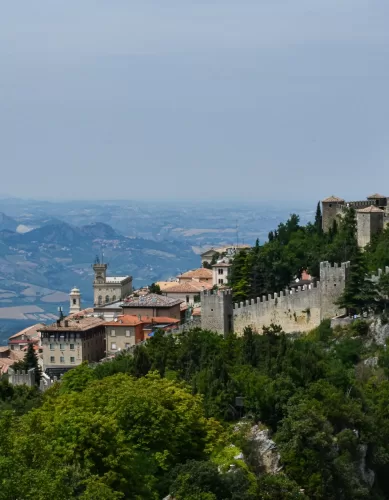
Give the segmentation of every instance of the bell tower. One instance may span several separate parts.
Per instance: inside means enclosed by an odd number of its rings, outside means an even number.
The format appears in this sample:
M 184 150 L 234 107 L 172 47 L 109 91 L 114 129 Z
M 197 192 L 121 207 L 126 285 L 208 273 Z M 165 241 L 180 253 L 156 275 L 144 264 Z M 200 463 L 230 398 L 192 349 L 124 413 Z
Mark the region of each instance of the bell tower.
M 71 290 L 71 291 L 69 295 L 70 299 L 70 314 L 76 313 L 81 311 L 81 294 L 79 289 L 75 287 Z
M 96 257 L 95 261 L 92 267 L 93 267 L 94 273 L 95 275 L 94 280 L 94 284 L 98 284 L 101 285 L 106 283 L 106 275 L 108 264 L 101 262 L 100 261 L 99 257 Z

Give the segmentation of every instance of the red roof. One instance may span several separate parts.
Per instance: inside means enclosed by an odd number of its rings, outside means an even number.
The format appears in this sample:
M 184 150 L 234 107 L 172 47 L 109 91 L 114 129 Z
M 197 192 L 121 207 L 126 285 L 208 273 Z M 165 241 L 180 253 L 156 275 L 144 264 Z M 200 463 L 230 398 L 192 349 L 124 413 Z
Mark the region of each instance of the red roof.
M 181 320 L 169 317 L 162 317 L 142 316 L 130 315 L 122 315 L 117 317 L 117 321 L 106 322 L 104 326 L 135 326 L 143 324 L 148 324 L 152 323 L 156 324 L 175 323 L 179 323 Z

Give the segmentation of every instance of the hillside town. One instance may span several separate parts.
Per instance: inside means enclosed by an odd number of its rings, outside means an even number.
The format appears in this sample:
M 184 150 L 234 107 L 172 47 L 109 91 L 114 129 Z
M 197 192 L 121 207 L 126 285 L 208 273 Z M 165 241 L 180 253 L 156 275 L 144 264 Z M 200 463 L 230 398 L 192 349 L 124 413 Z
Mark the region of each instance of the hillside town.
M 60 306 L 58 318 L 53 324 L 37 323 L 9 337 L 7 346 L 0 346 L 0 375 L 13 373 L 9 369 L 24 358 L 29 345 L 33 345 L 44 378 L 48 379 L 59 378 L 68 370 L 86 361 L 92 363 L 108 360 L 153 336 L 156 330 L 172 333 L 178 333 L 186 328 L 201 325 L 201 294 L 205 291 L 227 289 L 229 272 L 232 260 L 237 251 L 248 249 L 249 245 L 236 245 L 208 249 L 200 255 L 202 267 L 185 272 L 168 281 L 161 281 L 137 290 L 132 289 L 132 276 L 107 276 L 108 265 L 97 257 L 93 265 L 94 277 L 93 285 L 94 303 L 84 309 L 80 291 L 76 286 L 69 292 L 69 310 L 64 312 Z M 20 379 L 20 383 L 28 380 Z
M 132 276 L 107 276 L 108 264 L 97 256 L 93 265 L 94 279 L 92 283 L 94 302 L 84 309 L 80 290 L 76 286 L 69 292 L 69 310 L 64 312 L 60 306 L 58 318 L 53 324 L 37 323 L 11 336 L 7 345 L 0 347 L 0 374 L 12 373 L 12 366 L 23 359 L 30 343 L 36 352 L 43 375 L 48 380 L 60 377 L 70 369 L 84 362 L 95 363 L 111 359 L 154 336 L 157 330 L 172 334 L 178 334 L 186 329 L 198 326 L 224 335 L 231 331 L 242 335 L 245 327 L 253 327 L 258 331 L 272 323 L 278 323 L 285 332 L 308 331 L 319 325 L 322 320 L 341 316 L 344 311 L 335 304 L 342 293 L 349 273 L 349 262 L 344 262 L 341 266 L 320 262 L 320 280 L 314 280 L 305 270 L 289 284 L 286 290 L 238 303 L 233 303 L 229 280 L 232 263 L 237 253 L 248 251 L 251 247 L 246 243 L 207 249 L 200 254 L 199 268 L 186 271 L 167 281 L 162 281 L 134 290 Z M 346 202 L 334 195 L 321 201 L 321 226 L 324 233 L 332 232 L 349 208 L 353 207 L 356 211 L 356 230 L 358 246 L 363 249 L 387 224 L 387 198 L 375 193 L 364 201 Z M 382 271 L 372 279 L 378 281 Z

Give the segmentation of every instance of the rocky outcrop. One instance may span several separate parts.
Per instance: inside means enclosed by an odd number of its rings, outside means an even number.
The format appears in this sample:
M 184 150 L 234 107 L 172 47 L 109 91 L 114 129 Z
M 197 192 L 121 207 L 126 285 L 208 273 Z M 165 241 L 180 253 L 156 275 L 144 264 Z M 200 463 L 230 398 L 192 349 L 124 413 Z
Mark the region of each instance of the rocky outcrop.
M 360 457 L 361 455 L 360 461 L 358 465 L 358 468 L 362 479 L 370 488 L 373 486 L 375 478 L 375 474 L 372 470 L 367 467 L 366 460 L 368 446 L 365 444 L 363 444 L 359 446 Z
M 389 337 L 389 323 L 383 323 L 380 317 L 370 323 L 369 333 L 372 338 L 377 345 L 385 345 L 386 341 Z
M 248 449 L 245 453 L 244 460 L 259 474 L 263 473 L 270 474 L 277 474 L 282 468 L 280 460 L 280 454 L 278 453 L 276 443 L 271 438 L 269 429 L 265 428 L 259 424 L 260 425 L 254 425 L 249 429 L 247 433 Z

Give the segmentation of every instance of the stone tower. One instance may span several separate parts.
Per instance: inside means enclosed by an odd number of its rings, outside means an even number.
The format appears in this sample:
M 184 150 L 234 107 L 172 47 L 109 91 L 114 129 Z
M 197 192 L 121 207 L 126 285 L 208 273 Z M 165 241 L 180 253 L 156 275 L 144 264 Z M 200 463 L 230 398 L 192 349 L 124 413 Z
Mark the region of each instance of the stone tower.
M 109 264 L 104 263 L 100 263 L 100 262 L 97 258 L 95 262 L 93 265 L 94 274 L 95 274 L 94 280 L 94 284 L 97 284 L 102 285 L 106 283 L 106 276 L 108 265 Z
M 71 290 L 71 291 L 69 295 L 70 299 L 70 314 L 76 313 L 81 311 L 81 294 L 79 289 L 75 287 Z
M 322 201 L 322 223 L 323 231 L 327 232 L 331 229 L 333 225 L 333 221 L 337 219 L 338 214 L 340 214 L 343 206 L 345 205 L 345 200 L 336 196 L 332 196 L 323 200 Z
M 357 210 L 357 224 L 358 246 L 363 248 L 370 243 L 373 236 L 378 233 L 382 231 L 384 226 L 384 211 L 376 206 L 372 205 L 362 209 Z
M 201 328 L 214 331 L 220 334 L 225 335 L 233 330 L 233 306 L 231 290 L 220 291 L 214 290 L 210 290 L 202 292 L 201 303 L 202 308 L 201 315 Z
M 345 285 L 349 275 L 350 262 L 345 262 L 340 265 L 336 264 L 332 264 L 326 261 L 320 263 L 320 307 L 321 311 L 320 316 L 321 320 L 334 317 L 345 313 L 335 303 L 344 291 Z

